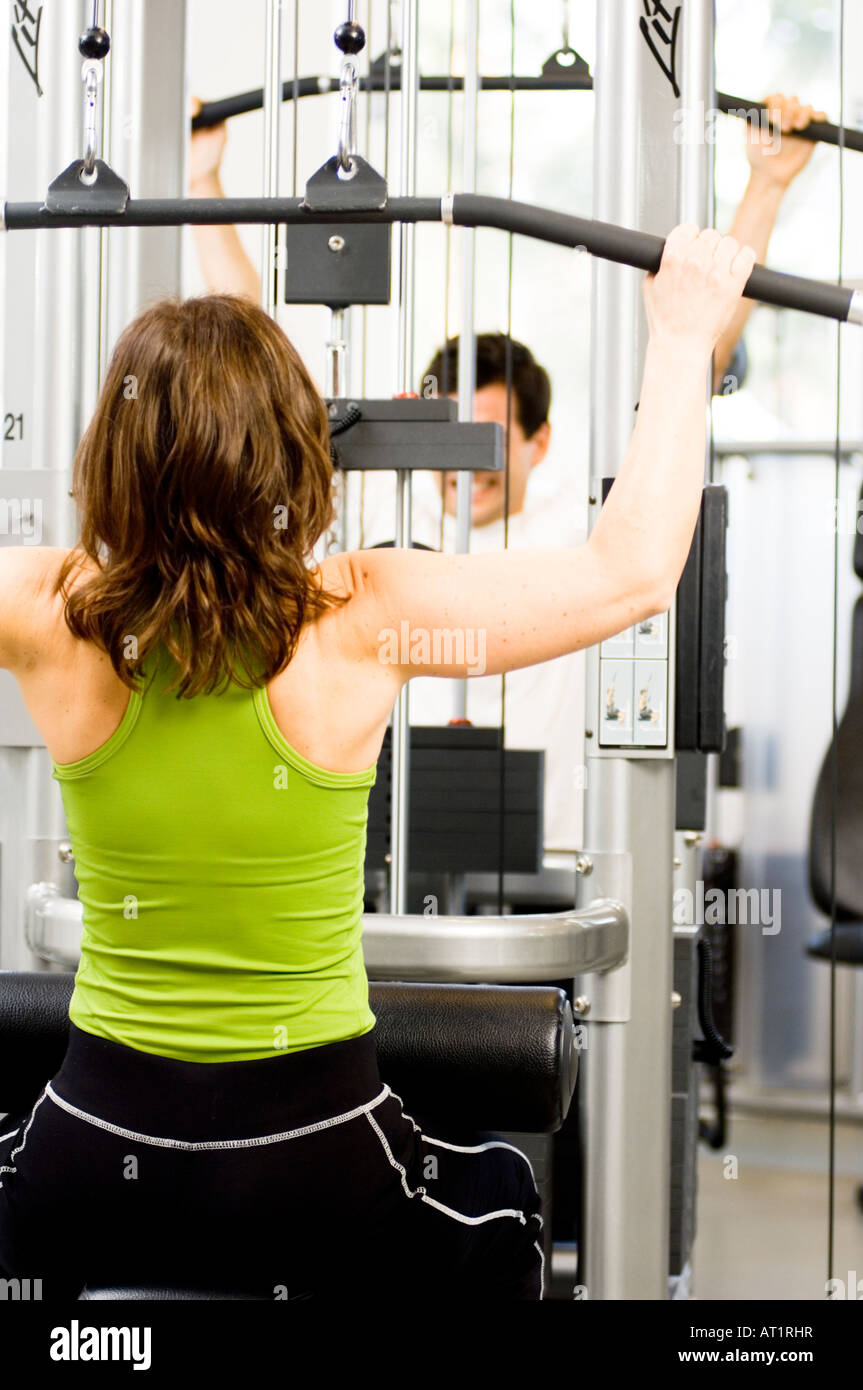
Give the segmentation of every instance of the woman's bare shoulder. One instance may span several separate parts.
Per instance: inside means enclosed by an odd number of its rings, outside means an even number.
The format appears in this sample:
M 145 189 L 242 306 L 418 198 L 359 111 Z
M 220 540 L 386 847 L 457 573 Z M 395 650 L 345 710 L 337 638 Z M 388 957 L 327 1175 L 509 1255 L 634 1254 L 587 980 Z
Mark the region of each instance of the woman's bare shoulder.
M 352 596 L 355 591 L 355 579 L 351 554 L 347 552 L 338 552 L 327 557 L 318 564 L 313 571 L 322 590 L 338 596 Z
M 56 587 L 61 567 L 71 552 L 63 547 L 31 546 L 24 544 L 0 548 L 0 666 L 15 670 L 19 663 L 31 667 L 44 651 L 53 646 L 56 640 L 57 617 L 63 606 Z M 87 565 L 83 564 L 77 568 L 83 576 Z

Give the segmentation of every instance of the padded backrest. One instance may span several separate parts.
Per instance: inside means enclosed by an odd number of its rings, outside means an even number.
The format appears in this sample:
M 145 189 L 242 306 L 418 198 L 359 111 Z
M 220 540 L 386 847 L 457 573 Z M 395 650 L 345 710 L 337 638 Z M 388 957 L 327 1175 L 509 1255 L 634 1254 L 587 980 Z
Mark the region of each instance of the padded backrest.
M 377 1019 L 376 1036 L 381 1077 L 401 1097 L 407 1110 L 448 1124 L 539 1133 L 557 1130 L 566 1116 L 575 1084 L 577 1056 L 571 1007 L 562 990 L 547 985 L 503 986 L 403 983 L 371 983 L 370 1002 Z M 71 973 L 0 972 L 0 1112 L 25 1113 L 63 1061 L 68 1033 L 68 1009 L 75 977 Z
M 863 919 L 863 600 L 862 596 L 856 601 L 852 623 L 851 681 L 848 702 L 837 729 L 836 742 L 836 803 L 835 810 L 837 919 Z M 831 840 L 834 815 L 834 787 L 833 746 L 832 742 L 821 766 L 814 794 L 810 827 L 809 872 L 810 889 L 815 903 L 825 913 L 831 913 Z
M 408 983 L 374 983 L 370 985 L 370 1002 L 377 1019 L 377 1046 L 381 1077 L 402 1097 L 407 1108 L 482 1129 L 506 1129 L 536 1133 L 558 1130 L 566 1115 L 576 1080 L 577 1056 L 571 1006 L 562 990 L 547 985 L 505 986 Z
M 46 1082 L 58 1071 L 65 1052 L 68 1033 L 68 1010 L 74 983 L 74 975 L 67 972 L 4 972 L 0 973 L 0 1111 L 16 1115 L 26 1111 L 32 1106 Z

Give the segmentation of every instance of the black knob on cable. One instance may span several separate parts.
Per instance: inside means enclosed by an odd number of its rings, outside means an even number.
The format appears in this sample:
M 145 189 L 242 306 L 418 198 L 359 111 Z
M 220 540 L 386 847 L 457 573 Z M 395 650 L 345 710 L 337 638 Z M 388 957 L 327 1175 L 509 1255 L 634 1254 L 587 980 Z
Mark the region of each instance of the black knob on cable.
M 93 26 L 81 35 L 78 42 L 79 51 L 84 58 L 98 60 L 105 59 L 110 49 L 110 37 L 105 29 Z
M 334 36 L 335 44 L 341 52 L 347 55 L 355 55 L 360 53 L 365 46 L 366 38 L 364 31 L 359 24 L 351 22 L 345 22 L 336 29 Z

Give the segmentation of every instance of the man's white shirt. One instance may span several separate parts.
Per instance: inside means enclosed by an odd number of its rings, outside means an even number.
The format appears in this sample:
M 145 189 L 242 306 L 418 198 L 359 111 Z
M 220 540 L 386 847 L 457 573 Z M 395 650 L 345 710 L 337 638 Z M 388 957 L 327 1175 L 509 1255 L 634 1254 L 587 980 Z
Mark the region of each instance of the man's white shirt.
M 504 726 L 506 748 L 545 750 L 544 844 L 546 851 L 570 851 L 582 848 L 583 804 L 585 654 L 580 652 L 498 676 L 475 676 L 467 680 L 467 717 L 475 726 Z M 529 487 L 523 509 L 509 518 L 505 544 L 510 550 L 570 547 L 583 543 L 586 535 L 573 498 L 559 497 L 532 506 Z M 455 518 L 442 512 L 439 489 L 427 474 L 413 475 L 412 540 L 449 552 L 455 551 Z M 413 725 L 445 725 L 455 714 L 456 681 L 432 677 L 416 677 L 409 684 L 409 719 Z M 365 475 L 362 546 L 393 540 L 395 507 L 394 475 Z M 471 530 L 470 553 L 489 553 L 505 549 L 503 519 Z

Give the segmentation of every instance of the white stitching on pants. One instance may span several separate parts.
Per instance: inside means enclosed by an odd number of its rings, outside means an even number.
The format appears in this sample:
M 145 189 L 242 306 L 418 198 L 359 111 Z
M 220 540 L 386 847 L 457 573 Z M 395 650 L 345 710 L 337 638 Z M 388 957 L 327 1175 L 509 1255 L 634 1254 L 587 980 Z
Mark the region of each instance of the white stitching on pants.
M 12 1150 L 9 1156 L 10 1160 L 14 1160 L 24 1149 L 29 1131 L 35 1118 L 36 1112 L 46 1096 L 46 1091 L 43 1092 L 35 1103 L 24 1131 L 20 1145 Z M 14 1166 L 4 1165 L 0 1165 L 0 1173 L 16 1173 L 18 1169 Z M 3 1181 L 0 1179 L 0 1188 L 3 1188 Z
M 410 1114 L 405 1111 L 402 1099 L 396 1093 L 392 1093 L 394 1099 L 398 1101 L 402 1109 L 403 1117 L 411 1123 L 415 1132 L 419 1134 L 427 1142 L 460 1153 L 477 1153 L 492 1148 L 506 1148 L 517 1154 L 527 1164 L 535 1189 L 536 1185 L 535 1174 L 530 1160 L 524 1152 L 508 1142 L 500 1140 L 487 1141 L 479 1145 L 469 1146 L 457 1145 L 425 1134 Z M 536 1216 L 542 1228 L 543 1220 L 541 1216 Z
M 500 1140 L 488 1141 L 482 1144 L 474 1146 L 461 1146 L 426 1135 L 409 1114 L 405 1113 L 400 1098 L 395 1096 L 401 1105 L 404 1117 L 411 1122 L 415 1131 L 421 1134 L 423 1139 L 440 1147 L 444 1147 L 456 1152 L 470 1153 L 479 1152 L 492 1147 L 501 1147 L 510 1149 L 523 1159 L 527 1165 L 536 1189 L 536 1181 L 534 1171 L 531 1163 L 526 1154 L 515 1146 Z
M 515 1209 L 500 1209 L 474 1217 L 459 1212 L 425 1195 L 422 1200 L 444 1213 L 464 1224 L 471 1225 L 479 1225 L 491 1220 L 503 1217 L 510 1217 L 518 1220 L 521 1225 L 526 1225 L 528 1219 L 523 1212 Z
M 540 1300 L 544 1299 L 544 1271 L 545 1255 L 544 1251 L 538 1242 L 534 1242 L 535 1247 L 538 1251 L 540 1255 Z
M 479 1225 L 491 1220 L 503 1217 L 510 1217 L 518 1220 L 522 1225 L 526 1225 L 528 1219 L 523 1212 L 515 1209 L 500 1209 L 474 1217 L 468 1216 L 449 1207 L 428 1196 L 426 1189 L 420 1186 L 413 1193 L 408 1186 L 406 1170 L 394 1157 L 383 1132 L 370 1114 L 366 1116 L 377 1135 L 389 1162 L 400 1174 L 402 1186 L 408 1198 L 419 1196 L 423 1202 L 467 1225 Z M 535 1214 L 532 1219 L 538 1220 L 541 1226 L 542 1218 Z
M 474 1146 L 463 1146 L 437 1139 L 422 1132 L 421 1137 L 429 1143 L 460 1153 L 476 1153 L 493 1148 L 501 1148 L 508 1149 L 516 1154 L 524 1160 L 528 1167 L 535 1185 L 535 1177 L 531 1163 L 527 1156 L 515 1146 L 504 1141 L 490 1141 Z
M 382 1130 L 371 1115 L 367 1113 L 367 1119 L 376 1133 L 390 1164 L 400 1173 L 401 1183 L 406 1194 L 410 1199 L 418 1195 L 422 1196 L 425 1192 L 425 1188 L 419 1188 L 415 1191 L 411 1191 L 407 1183 L 407 1171 L 394 1157 Z
M 392 1096 L 399 1104 L 404 1118 L 408 1120 L 412 1125 L 415 1132 L 421 1133 L 421 1128 L 410 1115 L 405 1112 L 402 1098 L 395 1093 L 391 1092 Z
M 244 1139 L 193 1142 L 148 1135 L 115 1125 L 76 1107 L 56 1094 L 49 1083 L 45 1091 L 59 1107 L 80 1119 L 118 1136 L 154 1146 L 192 1151 L 232 1150 L 272 1144 L 316 1133 L 366 1114 L 390 1096 L 389 1088 L 385 1085 L 375 1099 L 340 1115 L 300 1128 L 275 1134 Z

